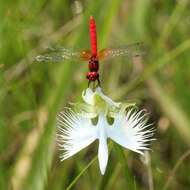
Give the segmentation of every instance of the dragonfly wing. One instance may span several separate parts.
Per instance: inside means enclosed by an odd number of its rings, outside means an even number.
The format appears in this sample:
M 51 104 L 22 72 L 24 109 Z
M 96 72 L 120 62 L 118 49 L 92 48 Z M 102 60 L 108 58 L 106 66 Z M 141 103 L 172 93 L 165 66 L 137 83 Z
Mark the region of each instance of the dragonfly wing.
M 109 48 L 100 50 L 98 54 L 98 58 L 101 60 L 107 60 L 115 57 L 122 56 L 126 56 L 131 57 L 140 56 L 144 54 L 144 50 L 143 43 L 133 43 L 135 44 L 131 44 L 120 48 Z
M 71 60 L 75 61 L 80 60 L 88 60 L 91 54 L 90 51 L 86 50 L 78 51 L 70 49 L 64 48 L 59 48 L 49 47 L 44 54 L 36 56 L 35 60 L 39 62 L 59 62 L 65 60 Z

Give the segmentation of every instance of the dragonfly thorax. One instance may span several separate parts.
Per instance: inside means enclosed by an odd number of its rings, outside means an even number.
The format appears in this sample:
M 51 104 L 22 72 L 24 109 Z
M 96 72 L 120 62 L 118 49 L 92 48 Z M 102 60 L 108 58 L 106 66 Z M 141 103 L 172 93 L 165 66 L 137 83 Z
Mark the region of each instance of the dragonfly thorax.
M 89 71 L 92 72 L 98 72 L 99 68 L 99 63 L 96 57 L 91 57 L 89 61 Z
M 87 74 L 87 79 L 90 81 L 94 81 L 98 80 L 99 82 L 99 74 L 98 72 L 99 68 L 99 64 L 98 59 L 94 56 L 92 56 L 89 61 L 89 72 Z

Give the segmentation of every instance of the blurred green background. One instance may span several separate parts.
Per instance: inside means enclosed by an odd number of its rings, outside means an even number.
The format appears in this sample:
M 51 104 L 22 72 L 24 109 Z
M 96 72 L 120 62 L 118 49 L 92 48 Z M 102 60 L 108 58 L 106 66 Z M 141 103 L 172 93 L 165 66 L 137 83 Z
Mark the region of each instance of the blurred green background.
M 190 164 L 189 160 L 190 156 L 190 53 L 190 0 L 170 0 L 166 1 L 152 0 L 112 0 L 81 1 L 55 0 L 30 0 L 26 1 L 22 0 L 1 0 L 0 5 L 0 189 L 27 190 L 50 190 L 77 189 L 102 190 L 106 189 L 143 190 L 162 190 L 170 189 L 190 190 Z M 34 61 L 35 56 L 44 52 L 47 47 L 56 46 L 83 48 L 89 48 L 89 15 L 95 16 L 97 24 L 98 48 L 124 46 L 130 43 L 141 41 L 145 42 L 146 54 L 142 59 L 138 58 L 132 60 L 127 58 L 120 58 L 100 64 L 100 71 L 103 91 L 116 101 L 135 101 L 142 108 L 146 108 L 150 114 L 150 122 L 154 122 L 157 129 L 156 136 L 157 140 L 151 146 L 153 151 L 146 154 L 145 158 L 141 158 L 138 154 L 122 149 L 114 144 L 110 150 L 110 156 L 107 170 L 104 176 L 100 175 L 97 159 L 97 142 L 66 161 L 60 162 L 57 148 L 55 144 L 55 115 L 71 102 L 77 101 L 80 97 L 82 90 L 87 87 L 87 81 L 85 75 L 88 69 L 87 63 L 75 62 L 68 62 L 56 64 L 48 63 L 38 63 Z

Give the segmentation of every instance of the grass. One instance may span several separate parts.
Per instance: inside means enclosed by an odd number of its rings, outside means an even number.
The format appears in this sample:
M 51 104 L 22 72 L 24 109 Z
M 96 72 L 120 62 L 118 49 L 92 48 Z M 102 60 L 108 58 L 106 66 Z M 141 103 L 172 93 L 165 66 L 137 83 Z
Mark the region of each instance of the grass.
M 154 1 L 148 0 L 120 1 L 77 1 L 82 8 L 82 12 L 76 14 L 75 3 L 70 1 L 64 0 L 45 1 L 41 0 L 35 2 L 31 0 L 27 1 L 19 1 L 6 1 L 0 2 L 0 42 L 0 123 L 0 189 L 12 189 L 17 190 L 21 189 L 32 190 L 53 189 L 57 190 L 68 189 L 136 189 L 142 190 L 177 189 L 188 190 L 190 186 L 190 179 L 186 172 L 190 170 L 190 165 L 188 161 L 190 137 L 190 93 L 189 89 L 190 73 L 189 54 L 190 46 L 189 29 L 190 25 L 189 0 L 175 1 Z M 109 62 L 100 63 L 100 73 L 104 92 L 117 101 L 136 101 L 140 107 L 146 108 L 151 114 L 150 120 L 154 122 L 157 129 L 156 140 L 152 145 L 153 152 L 150 152 L 150 164 L 146 165 L 139 156 L 114 144 L 110 148 L 110 158 L 105 176 L 101 176 L 96 158 L 97 148 L 97 143 L 68 160 L 60 163 L 57 148 L 55 144 L 55 122 L 56 114 L 69 102 L 76 101 L 80 98 L 82 90 L 87 87 L 87 81 L 84 76 L 88 69 L 85 63 L 64 62 L 65 64 L 43 64 L 34 62 L 34 57 L 43 52 L 45 48 L 53 45 L 58 46 L 81 48 L 89 47 L 88 26 L 90 14 L 94 16 L 97 22 L 98 48 L 123 46 L 126 44 L 141 41 L 145 43 L 147 54 L 140 60 L 134 60 L 123 58 L 115 59 Z

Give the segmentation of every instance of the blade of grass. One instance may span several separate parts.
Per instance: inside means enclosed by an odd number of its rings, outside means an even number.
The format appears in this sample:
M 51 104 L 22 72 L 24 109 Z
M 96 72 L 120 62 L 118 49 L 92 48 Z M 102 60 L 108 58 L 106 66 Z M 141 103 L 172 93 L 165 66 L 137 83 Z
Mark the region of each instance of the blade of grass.
M 104 176 L 101 177 L 100 183 L 101 184 L 97 185 L 97 189 L 99 190 L 103 190 L 107 189 L 108 184 L 111 179 L 112 181 L 111 176 L 114 175 L 115 171 L 115 167 L 114 167 L 110 165 L 112 163 L 108 162 L 108 165 L 106 169 L 106 174 L 105 172 Z
M 146 21 L 147 16 L 147 12 L 150 11 L 151 7 L 151 4 L 154 3 L 150 0 L 146 0 L 142 1 L 140 0 L 136 0 L 135 3 L 135 4 L 132 17 L 131 17 L 133 24 L 135 28 L 135 32 L 143 39 L 141 40 L 147 39 L 147 34 L 148 34 L 147 30 Z
M 175 174 L 177 171 L 177 170 L 179 167 L 188 156 L 190 156 L 190 150 L 187 150 L 179 159 L 176 163 L 174 167 L 171 172 L 171 173 L 166 182 L 163 188 L 163 190 L 169 189 L 168 188 L 170 184 L 171 184 L 172 180 L 175 175 Z
M 105 47 L 107 41 L 109 37 L 109 35 L 108 35 L 110 30 L 111 24 L 113 21 L 114 17 L 118 11 L 120 6 L 121 6 L 122 1 L 120 0 L 116 0 L 118 1 L 107 1 L 107 3 L 105 2 L 104 8 L 101 10 L 110 10 L 105 12 L 104 11 L 104 16 L 102 20 L 101 18 L 101 25 L 103 22 L 103 26 L 100 33 L 99 40 L 99 46 L 100 48 Z
M 119 174 L 121 170 L 121 164 L 120 166 L 119 162 L 117 162 L 115 168 L 114 166 L 114 171 L 110 177 L 107 185 L 106 188 L 103 189 L 109 189 L 107 190 L 114 189 L 115 189 L 114 186 L 115 185 L 118 178 Z
M 165 24 L 163 27 L 163 29 L 160 36 L 158 41 L 158 45 L 159 47 L 163 47 L 164 42 L 168 37 L 171 33 L 172 31 L 180 21 L 180 19 L 186 8 L 188 8 L 187 4 L 188 4 L 189 1 L 187 0 L 180 0 L 182 1 L 177 1 L 176 6 L 175 4 L 174 12 L 173 10 L 172 14 L 169 19 Z
M 72 71 L 72 70 L 69 65 L 70 64 L 65 64 L 63 69 L 62 72 L 62 77 L 60 77 L 61 81 L 60 84 L 56 90 L 55 88 L 53 93 L 52 91 L 52 101 L 48 101 L 48 105 L 49 115 L 48 120 L 45 126 L 44 127 L 44 132 L 40 138 L 38 144 L 37 148 L 32 159 L 32 163 L 31 168 L 25 181 L 23 188 L 24 189 L 32 190 L 33 189 L 43 189 L 47 178 L 47 172 L 49 171 L 51 164 L 53 155 L 53 151 L 55 140 L 55 118 L 57 110 L 59 106 L 60 101 L 67 97 L 66 96 L 66 95 L 69 90 L 69 84 L 68 80 L 69 76 Z M 68 86 L 64 85 L 67 84 Z
M 28 135 L 25 141 L 25 144 L 22 149 L 20 153 L 19 158 L 15 164 L 12 172 L 13 174 L 11 179 L 11 183 L 14 190 L 21 189 L 21 188 L 23 181 L 24 180 L 31 165 L 31 158 L 34 152 L 36 147 L 37 147 L 38 141 L 44 129 L 45 122 L 47 121 L 47 112 L 45 108 L 41 109 L 40 109 L 38 113 L 38 118 L 37 127 L 32 130 Z M 23 169 L 24 167 L 24 171 Z
M 79 15 L 71 20 L 63 26 L 56 31 L 54 31 L 50 34 L 46 36 L 45 36 L 40 40 L 39 45 L 30 51 L 21 61 L 14 65 L 4 72 L 4 78 L 8 81 L 10 81 L 14 79 L 19 77 L 29 66 L 30 65 L 35 62 L 35 56 L 41 52 L 43 50 L 49 46 L 49 44 L 56 42 L 59 39 L 65 36 L 69 33 L 71 32 L 78 27 L 81 22 L 82 17 Z
M 155 77 L 151 77 L 150 80 L 147 81 L 149 88 L 149 89 L 153 96 L 152 97 L 156 100 L 163 111 L 168 117 L 172 122 L 181 136 L 184 141 L 189 145 L 190 145 L 190 121 L 188 118 L 188 117 L 185 112 L 181 108 L 179 104 L 178 106 L 177 100 L 175 100 L 169 95 L 167 93 L 162 87 L 161 85 Z
M 125 181 L 127 189 L 132 190 L 130 189 L 134 189 L 134 186 L 132 182 L 132 175 L 130 173 L 128 166 L 127 160 L 122 148 L 119 145 L 115 144 L 114 143 L 114 148 L 116 152 L 116 154 L 115 154 L 119 160 L 120 163 L 122 167 L 121 167 L 123 172 L 124 172 Z

